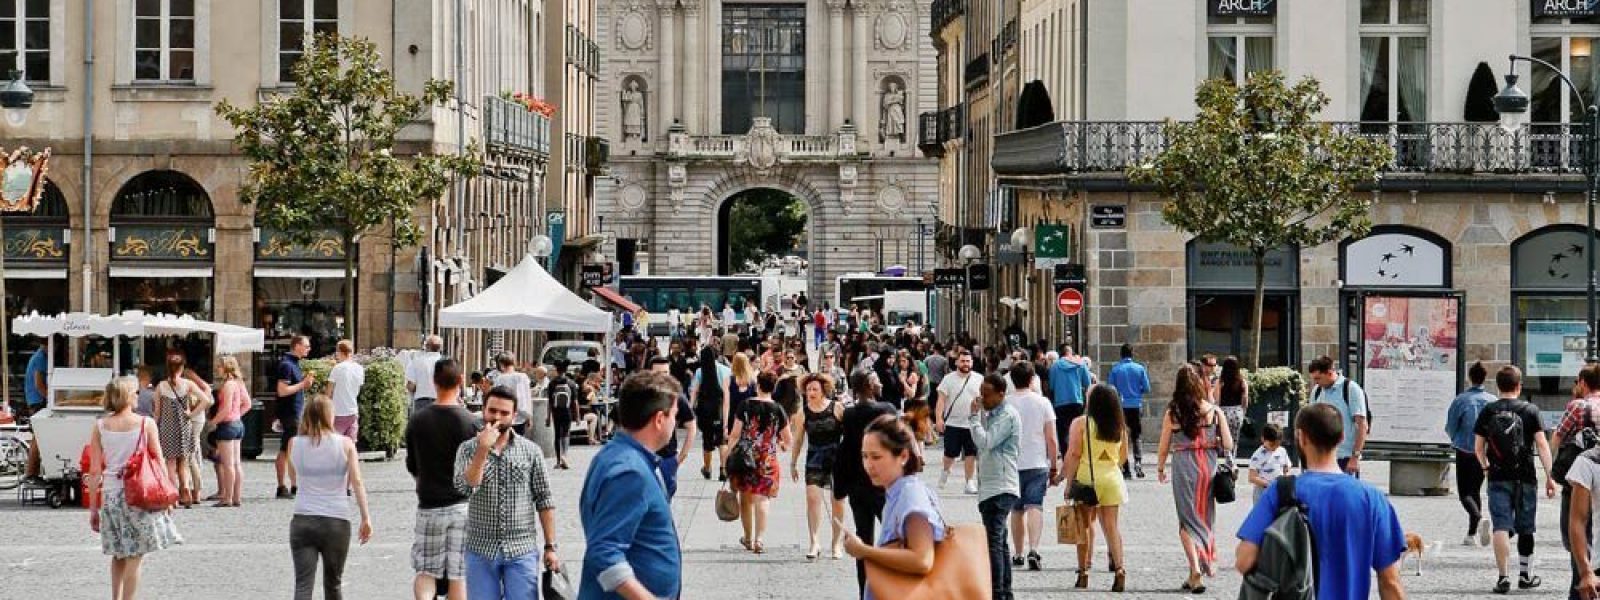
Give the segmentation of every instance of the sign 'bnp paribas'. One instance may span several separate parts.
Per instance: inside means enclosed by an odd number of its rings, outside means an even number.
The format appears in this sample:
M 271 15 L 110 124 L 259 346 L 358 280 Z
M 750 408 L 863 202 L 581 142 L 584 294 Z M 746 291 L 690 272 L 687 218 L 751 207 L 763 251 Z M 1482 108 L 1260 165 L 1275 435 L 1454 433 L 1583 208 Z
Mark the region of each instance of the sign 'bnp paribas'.
M 1536 18 L 1545 17 L 1569 18 L 1574 17 L 1589 17 L 1600 16 L 1600 0 L 1530 0 L 1532 9 L 1532 16 Z
M 1207 4 L 1210 11 L 1210 16 L 1225 17 L 1250 17 L 1275 16 L 1277 0 L 1208 0 Z

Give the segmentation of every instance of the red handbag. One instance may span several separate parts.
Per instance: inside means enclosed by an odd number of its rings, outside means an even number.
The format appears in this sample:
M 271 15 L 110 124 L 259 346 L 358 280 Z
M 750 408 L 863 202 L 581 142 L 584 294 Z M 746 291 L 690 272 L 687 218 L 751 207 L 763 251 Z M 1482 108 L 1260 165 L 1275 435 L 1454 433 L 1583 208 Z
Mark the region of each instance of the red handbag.
M 164 466 L 155 460 L 147 444 L 147 429 L 141 421 L 141 431 L 137 448 L 128 460 L 122 471 L 125 501 L 131 507 L 150 512 L 164 511 L 174 507 L 178 498 L 178 493 Z

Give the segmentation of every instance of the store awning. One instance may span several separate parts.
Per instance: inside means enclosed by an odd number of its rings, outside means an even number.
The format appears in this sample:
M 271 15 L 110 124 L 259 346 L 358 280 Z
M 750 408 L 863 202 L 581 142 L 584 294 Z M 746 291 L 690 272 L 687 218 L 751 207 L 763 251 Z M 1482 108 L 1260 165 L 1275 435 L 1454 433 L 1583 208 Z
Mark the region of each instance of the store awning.
M 600 244 L 605 238 L 600 235 L 592 234 L 566 240 L 563 244 L 563 248 L 568 249 L 586 249 L 594 247 Z
M 7 267 L 4 271 L 4 277 L 8 279 L 67 279 L 68 273 L 67 268 L 25 268 Z
M 593 294 L 609 303 L 630 313 L 636 313 L 642 310 L 640 306 L 630 301 L 615 290 L 607 287 L 595 287 L 589 289 Z
M 109 277 L 116 278 L 212 278 L 214 272 L 212 267 L 191 267 L 125 266 L 111 265 L 109 269 Z
M 344 268 L 332 267 L 278 267 L 256 266 L 253 272 L 256 278 L 301 279 L 345 279 L 345 273 Z

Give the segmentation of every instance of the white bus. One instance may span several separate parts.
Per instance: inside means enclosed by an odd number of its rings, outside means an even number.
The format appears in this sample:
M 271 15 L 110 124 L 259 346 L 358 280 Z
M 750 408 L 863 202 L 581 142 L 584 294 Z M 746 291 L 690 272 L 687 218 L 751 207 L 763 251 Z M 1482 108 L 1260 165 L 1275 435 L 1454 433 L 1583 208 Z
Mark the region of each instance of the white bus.
M 888 276 L 871 273 L 856 273 L 841 276 L 836 279 L 834 307 L 847 309 L 853 304 L 879 311 L 884 309 L 884 292 L 897 291 L 912 291 L 925 292 L 927 287 L 921 277 L 909 276 Z

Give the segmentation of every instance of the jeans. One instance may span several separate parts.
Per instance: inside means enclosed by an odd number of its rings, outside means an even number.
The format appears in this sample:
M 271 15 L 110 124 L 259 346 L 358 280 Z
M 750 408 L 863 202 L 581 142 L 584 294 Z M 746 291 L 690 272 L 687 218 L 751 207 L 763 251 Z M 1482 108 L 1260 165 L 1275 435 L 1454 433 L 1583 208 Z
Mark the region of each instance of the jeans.
M 484 557 L 469 550 L 465 552 L 467 596 L 469 600 L 538 600 L 541 589 L 541 552 L 535 551 L 517 557 L 495 558 Z
M 1337 463 L 1342 473 L 1343 472 L 1347 472 L 1347 466 L 1350 461 L 1350 457 L 1346 457 L 1344 458 L 1338 458 Z M 1353 477 L 1357 479 L 1362 478 L 1359 469 L 1359 462 L 1358 464 L 1358 470 L 1353 473 L 1348 473 Z
M 573 421 L 571 412 L 559 411 L 553 411 L 551 419 L 554 431 L 554 443 L 556 455 L 558 462 L 565 462 L 565 456 L 570 446 L 571 428 Z
M 669 501 L 674 497 L 677 490 L 679 462 L 676 454 L 664 457 L 660 457 L 659 466 L 659 470 Z
M 351 522 L 344 519 L 296 514 L 292 517 L 290 525 L 290 546 L 295 577 L 294 600 L 312 600 L 315 585 L 316 569 L 320 557 L 323 569 L 323 596 L 328 600 L 341 600 L 342 574 L 348 553 L 351 536 Z
M 983 525 L 987 534 L 988 550 L 994 600 L 1012 600 L 1012 566 L 1010 560 L 1008 518 L 1018 499 L 1016 495 L 1005 493 L 984 500 L 979 503 L 979 509 Z
M 1569 568 L 1571 575 L 1568 598 L 1574 600 L 1582 598 L 1576 590 L 1580 577 L 1576 561 L 1572 559 L 1568 528 L 1571 499 L 1571 490 L 1570 485 L 1563 485 L 1560 502 L 1560 514 L 1558 525 L 1560 531 L 1563 548 L 1568 551 Z M 1591 513 L 1589 523 L 1585 526 L 1585 531 L 1588 542 L 1587 546 L 1592 548 L 1593 540 L 1593 516 Z
M 875 522 L 881 519 L 885 501 L 884 495 L 868 485 L 863 485 L 848 495 L 848 501 L 857 537 L 867 543 L 876 544 Z M 861 560 L 856 559 L 856 571 L 859 594 L 864 595 L 866 576 L 864 564 Z
M 1130 456 L 1134 467 L 1142 466 L 1142 451 L 1140 440 L 1142 433 L 1141 408 L 1136 408 L 1123 407 L 1126 428 L 1129 436 L 1130 450 Z M 1130 468 L 1125 463 L 1124 468 Z
M 1469 518 L 1468 535 L 1475 535 L 1483 514 L 1481 498 L 1484 475 L 1482 467 L 1474 453 L 1466 452 L 1456 449 L 1455 474 L 1459 500 Z

